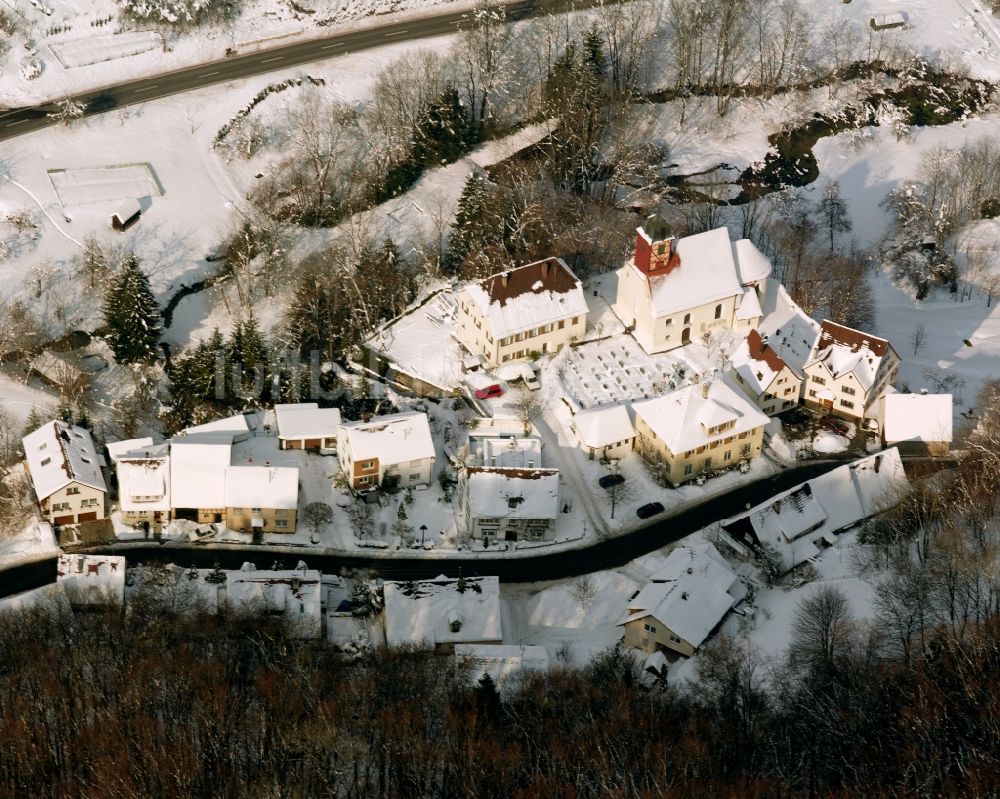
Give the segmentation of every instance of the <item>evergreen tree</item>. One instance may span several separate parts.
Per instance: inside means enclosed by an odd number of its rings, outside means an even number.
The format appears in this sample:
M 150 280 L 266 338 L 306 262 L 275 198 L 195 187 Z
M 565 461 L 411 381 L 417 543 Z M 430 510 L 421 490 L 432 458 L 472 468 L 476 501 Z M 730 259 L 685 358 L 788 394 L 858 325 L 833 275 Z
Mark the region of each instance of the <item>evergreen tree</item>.
M 141 269 L 139 260 L 134 253 L 129 253 L 125 258 L 120 269 L 109 281 L 105 293 L 103 309 L 106 323 L 110 329 L 107 340 L 119 363 L 148 363 L 155 360 L 161 328 L 160 311 L 150 288 L 148 279 Z
M 447 265 L 453 272 L 467 258 L 476 245 L 482 245 L 489 238 L 492 216 L 490 212 L 490 194 L 489 185 L 485 177 L 477 173 L 472 173 L 467 180 L 458 202 L 448 247 Z
M 817 214 L 821 226 L 827 234 L 829 239 L 829 252 L 831 256 L 834 252 L 835 238 L 838 233 L 845 233 L 851 231 L 852 225 L 846 205 L 840 194 L 839 183 L 833 179 L 826 184 L 822 197 L 817 206 Z
M 238 402 L 242 400 L 255 405 L 263 398 L 269 395 L 269 381 L 266 342 L 252 313 L 236 323 L 228 343 L 229 364 L 227 370 L 231 384 L 231 400 Z M 231 367 L 239 365 L 241 384 L 236 383 L 237 370 Z
M 608 63 L 604 51 L 604 40 L 596 23 L 594 23 L 585 34 L 583 40 L 583 55 L 584 63 L 588 66 L 595 77 L 601 80 L 606 75 Z
M 37 408 L 33 407 L 32 408 L 26 420 L 24 428 L 23 435 L 26 436 L 35 431 L 45 424 L 46 422 Z
M 442 94 L 429 105 L 425 114 L 418 124 L 414 136 L 413 160 L 420 165 L 434 166 L 455 161 L 467 152 L 478 140 L 476 128 L 461 99 L 457 90 L 452 86 L 448 86 Z

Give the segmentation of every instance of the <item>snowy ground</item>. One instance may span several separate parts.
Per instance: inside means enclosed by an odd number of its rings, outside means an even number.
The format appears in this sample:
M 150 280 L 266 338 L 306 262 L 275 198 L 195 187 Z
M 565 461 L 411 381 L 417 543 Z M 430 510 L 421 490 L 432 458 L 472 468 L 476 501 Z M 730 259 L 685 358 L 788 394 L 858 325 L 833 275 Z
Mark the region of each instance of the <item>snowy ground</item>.
M 9 537 L 0 537 L 0 562 L 5 568 L 21 563 L 61 554 L 56 541 L 51 525 L 32 518 L 23 529 Z

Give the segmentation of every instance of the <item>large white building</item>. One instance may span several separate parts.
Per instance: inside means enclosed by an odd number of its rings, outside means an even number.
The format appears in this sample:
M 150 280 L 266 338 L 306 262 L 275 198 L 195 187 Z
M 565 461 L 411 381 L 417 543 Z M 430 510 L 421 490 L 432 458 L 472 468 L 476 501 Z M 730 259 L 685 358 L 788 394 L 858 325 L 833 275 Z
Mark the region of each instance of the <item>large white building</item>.
M 901 359 L 887 340 L 824 319 L 820 331 L 804 369 L 804 402 L 809 407 L 842 417 L 858 421 L 874 415 L 874 405 L 896 377 Z
M 398 475 L 402 488 L 430 484 L 435 460 L 435 448 L 426 414 L 419 412 L 405 412 L 375 417 L 367 422 L 354 422 L 341 425 L 337 433 L 337 448 L 341 469 L 347 477 L 352 488 L 359 491 L 368 491 L 377 488 L 388 475 Z
M 560 258 L 550 258 L 501 273 L 467 286 L 458 294 L 455 336 L 472 354 L 479 356 L 487 367 L 491 368 L 507 362 L 529 358 L 535 353 L 541 354 L 557 352 L 585 334 L 588 309 L 581 282 Z
M 696 341 L 720 327 L 736 330 L 755 328 L 762 317 L 761 302 L 764 286 L 771 271 L 771 264 L 749 240 L 732 241 L 726 227 L 679 239 L 670 236 L 665 220 L 654 214 L 637 231 L 635 255 L 618 271 L 618 288 L 614 310 L 647 353 L 663 352 Z

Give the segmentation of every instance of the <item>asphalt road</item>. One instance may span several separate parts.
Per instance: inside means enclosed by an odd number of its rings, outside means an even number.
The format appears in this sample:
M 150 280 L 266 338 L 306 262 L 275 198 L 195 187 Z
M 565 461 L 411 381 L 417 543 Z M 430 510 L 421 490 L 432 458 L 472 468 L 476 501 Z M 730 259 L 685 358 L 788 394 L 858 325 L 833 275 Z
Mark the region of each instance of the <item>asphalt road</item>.
M 670 544 L 716 521 L 736 514 L 782 491 L 841 465 L 843 460 L 807 463 L 737 489 L 652 523 L 648 527 L 583 548 L 522 557 L 494 558 L 479 556 L 438 558 L 428 557 L 375 557 L 360 555 L 321 554 L 305 551 L 300 555 L 263 546 L 231 548 L 193 544 L 122 545 L 92 550 L 107 554 L 125 555 L 130 566 L 153 561 L 178 563 L 184 566 L 238 568 L 246 561 L 252 561 L 260 568 L 269 568 L 276 561 L 291 569 L 300 558 L 311 568 L 334 574 L 347 570 L 367 570 L 386 579 L 429 579 L 441 574 L 452 576 L 498 575 L 503 582 L 534 582 L 570 577 L 620 566 L 640 556 Z
M 239 53 L 221 60 L 127 82 L 78 95 L 72 98 L 84 103 L 90 115 L 212 85 L 400 42 L 453 33 L 468 20 L 469 11 L 452 11 L 429 17 L 400 21 L 351 32 L 331 33 L 328 37 L 296 42 L 282 46 Z M 27 108 L 12 109 L 0 114 L 0 141 L 56 124 L 48 115 L 58 110 L 54 103 Z M 534 0 L 526 0 L 507 5 L 507 15 L 510 20 L 526 18 L 535 13 Z M 595 4 L 597 0 L 584 0 L 577 6 L 581 8 Z

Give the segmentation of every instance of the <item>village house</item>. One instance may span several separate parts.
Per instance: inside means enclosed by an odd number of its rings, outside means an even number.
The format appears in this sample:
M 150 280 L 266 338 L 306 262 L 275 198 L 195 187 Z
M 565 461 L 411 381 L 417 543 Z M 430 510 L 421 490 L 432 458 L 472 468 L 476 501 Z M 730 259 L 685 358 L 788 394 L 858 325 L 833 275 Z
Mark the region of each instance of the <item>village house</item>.
M 751 330 L 732 357 L 732 375 L 739 386 L 761 411 L 770 416 L 780 413 L 798 404 L 801 391 L 802 379 L 761 336 L 756 330 Z
M 743 513 L 722 522 L 722 528 L 739 546 L 770 559 L 775 570 L 782 574 L 818 555 L 821 547 L 833 546 L 836 534 L 896 505 L 910 487 L 897 449 L 892 448 L 834 469 L 775 496 Z
M 116 556 L 81 554 L 64 554 L 59 556 L 57 564 L 57 584 L 62 586 L 72 608 L 85 610 L 109 607 L 122 607 L 124 600 L 126 561 L 125 556 Z
M 514 541 L 523 540 L 536 541 L 554 539 L 559 511 L 559 470 L 551 468 L 536 468 L 482 467 L 466 466 L 459 471 L 459 512 L 470 535 L 486 545 L 497 540 Z
M 275 404 L 274 411 L 278 432 L 279 448 L 284 449 L 294 449 L 332 452 L 336 450 L 337 429 L 342 422 L 341 414 L 338 408 L 321 408 L 314 402 L 288 404 Z
M 578 411 L 573 418 L 573 428 L 581 447 L 591 460 L 615 460 L 625 457 L 633 448 L 635 437 L 635 429 L 626 406 L 621 404 L 594 407 Z
M 763 431 L 769 419 L 724 377 L 698 384 L 693 384 L 657 398 L 634 403 L 633 408 L 636 418 L 636 446 L 642 455 L 660 465 L 666 478 L 675 486 L 693 480 L 700 475 L 732 467 L 761 455 Z
M 626 616 L 617 625 L 624 628 L 624 644 L 646 653 L 673 652 L 690 658 L 719 625 L 731 608 L 746 595 L 746 587 L 728 566 L 716 548 L 711 543 L 693 547 L 678 547 L 671 552 L 665 564 L 629 602 Z
M 402 488 L 430 484 L 435 460 L 435 449 L 426 414 L 419 412 L 405 412 L 375 417 L 367 422 L 355 422 L 343 424 L 337 429 L 337 448 L 341 469 L 347 477 L 350 485 L 355 491 L 370 491 L 381 485 L 387 475 L 398 475 Z
M 585 333 L 588 309 L 581 282 L 560 258 L 549 258 L 487 278 L 467 286 L 458 294 L 455 336 L 473 355 L 479 356 L 488 368 L 542 354 L 558 352 L 573 341 L 581 339 Z
M 953 438 L 953 403 L 951 394 L 907 394 L 888 392 L 882 396 L 878 417 L 881 438 L 884 445 L 897 448 L 902 455 L 946 456 L 949 452 Z
M 499 580 L 496 576 L 450 578 L 441 576 L 432 580 L 398 582 L 384 581 L 384 615 L 386 642 L 391 648 L 407 644 L 427 644 L 446 654 L 453 654 L 456 644 L 483 644 L 500 643 L 502 639 Z
M 170 504 L 173 519 L 184 519 L 201 524 L 224 523 L 226 511 L 226 471 L 230 464 L 234 433 L 229 432 L 187 432 L 172 438 L 170 444 Z
M 156 533 L 162 531 L 170 521 L 170 446 L 166 442 L 154 445 L 151 438 L 116 443 L 134 444 L 148 440 L 149 444 L 142 444 L 124 452 L 121 446 L 108 445 L 109 453 L 116 466 L 118 489 L 118 498 L 122 523 Z
M 228 528 L 236 531 L 262 533 L 295 533 L 298 502 L 299 473 L 297 468 L 265 466 L 238 465 L 228 467 L 225 472 L 225 523 Z
M 749 240 L 731 241 L 728 230 L 724 227 L 680 239 L 671 236 L 665 221 L 659 215 L 651 215 L 637 230 L 635 254 L 617 273 L 618 282 L 615 312 L 647 353 L 663 352 L 697 341 L 719 329 L 748 330 L 757 326 L 762 316 L 761 304 L 764 286 L 771 271 L 771 264 Z
M 52 524 L 71 525 L 105 518 L 107 488 L 102 470 L 103 458 L 97 454 L 90 431 L 55 419 L 21 439 L 27 468 L 43 517 Z
M 804 401 L 807 407 L 857 422 L 870 416 L 875 403 L 896 377 L 901 359 L 887 340 L 824 319 L 820 327 L 820 332 L 804 368 Z

